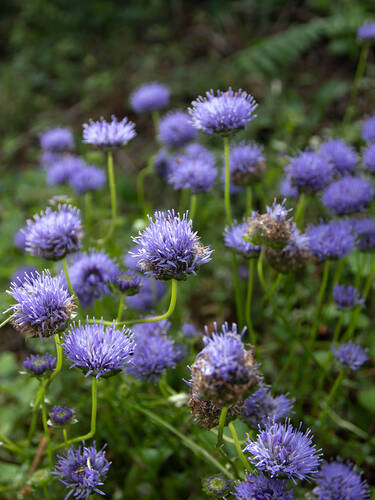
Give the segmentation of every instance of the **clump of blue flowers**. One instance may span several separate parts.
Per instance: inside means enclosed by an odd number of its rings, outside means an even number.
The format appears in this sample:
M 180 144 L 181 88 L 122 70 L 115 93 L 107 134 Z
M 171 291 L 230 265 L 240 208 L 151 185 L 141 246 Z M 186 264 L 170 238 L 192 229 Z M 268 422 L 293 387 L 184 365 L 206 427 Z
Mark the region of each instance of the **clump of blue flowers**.
M 338 347 L 332 346 L 331 349 L 335 357 L 340 364 L 352 370 L 357 370 L 369 359 L 367 354 L 367 350 L 364 349 L 359 345 L 351 341 L 342 344 Z
M 344 215 L 351 214 L 365 210 L 374 198 L 375 192 L 373 187 L 370 182 L 362 178 L 347 176 L 330 184 L 323 193 L 322 198 L 323 204 L 328 208 L 331 213 L 338 215 Z

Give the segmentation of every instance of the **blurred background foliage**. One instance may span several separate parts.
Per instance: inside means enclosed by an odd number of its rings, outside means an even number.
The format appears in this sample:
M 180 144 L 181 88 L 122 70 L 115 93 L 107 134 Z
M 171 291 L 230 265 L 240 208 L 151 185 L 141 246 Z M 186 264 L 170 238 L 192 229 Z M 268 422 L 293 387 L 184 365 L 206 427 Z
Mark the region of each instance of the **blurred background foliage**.
M 129 93 L 140 83 L 157 80 L 169 85 L 172 93 L 172 108 L 184 108 L 198 95 L 211 88 L 241 87 L 253 94 L 259 103 L 258 117 L 239 138 L 251 137 L 264 144 L 268 161 L 267 175 L 255 194 L 255 204 L 261 207 L 276 194 L 285 156 L 329 136 L 341 136 L 359 147 L 361 119 L 373 111 L 375 98 L 375 59 L 373 50 L 359 93 L 355 123 L 343 129 L 341 121 L 347 105 L 360 48 L 355 35 L 359 25 L 375 16 L 374 0 L 202 0 L 196 1 L 168 0 L 1 0 L 0 5 L 0 140 L 1 198 L 0 283 L 3 290 L 8 287 L 10 274 L 18 267 L 27 263 L 43 268 L 43 263 L 18 253 L 13 244 L 13 235 L 32 214 L 44 207 L 52 194 L 73 194 L 70 190 L 46 186 L 44 173 L 38 162 L 39 154 L 38 134 L 49 126 L 70 126 L 80 144 L 81 125 L 91 117 L 128 116 L 137 123 L 138 136 L 127 149 L 116 156 L 119 199 L 123 228 L 110 252 L 120 257 L 130 245 L 130 237 L 142 222 L 135 192 L 135 175 L 156 149 L 151 117 L 134 116 L 128 102 Z M 186 448 L 180 446 L 176 436 L 131 412 L 122 402 L 128 391 L 137 389 L 139 383 L 125 381 L 104 391 L 100 412 L 98 442 L 110 442 L 112 466 L 106 490 L 112 499 L 131 498 L 136 494 L 144 498 L 202 498 L 198 476 L 216 472 Z M 215 248 L 215 263 L 202 271 L 202 278 L 191 278 L 184 285 L 175 320 L 192 319 L 201 326 L 210 321 L 234 320 L 232 302 L 230 253 L 223 251 L 221 194 L 219 190 L 207 196 L 198 213 L 197 223 L 203 242 Z M 338 430 L 321 443 L 328 455 L 341 453 L 363 467 L 369 479 L 374 472 L 375 459 L 370 452 L 373 442 L 375 395 L 370 381 L 374 374 L 371 367 L 359 386 L 356 381 L 347 381 L 349 397 L 340 401 L 348 420 L 337 420 Z M 28 406 L 35 390 L 34 383 L 18 376 L 18 369 L 26 351 L 23 338 L 7 327 L 0 337 L 0 421 L 4 433 L 19 439 L 26 430 Z M 281 324 L 263 325 L 264 317 L 272 317 L 272 309 L 263 303 L 259 294 L 254 320 L 257 330 L 270 338 L 263 350 L 263 368 L 268 384 L 276 379 L 280 345 L 287 337 Z M 80 416 L 78 425 L 84 432 L 89 416 L 89 402 L 84 395 L 85 383 L 79 375 L 66 369 L 50 395 L 52 401 L 80 380 L 80 390 L 68 395 Z M 214 435 L 199 432 L 193 427 L 185 406 L 171 411 L 166 407 L 158 410 L 185 435 L 192 435 L 200 445 L 214 444 Z M 309 298 L 310 284 L 284 280 L 277 298 L 280 306 L 296 309 Z M 186 207 L 172 190 L 154 177 L 147 185 L 146 196 L 153 207 Z M 92 236 L 102 229 L 100 221 L 109 217 L 109 202 L 104 191 L 94 202 Z M 0 482 L 13 475 L 15 479 L 23 477 L 25 470 L 4 462 L 0 467 Z M 177 390 L 186 391 L 187 369 L 183 367 L 172 374 L 172 385 Z M 366 316 L 362 313 L 360 326 L 368 334 L 373 328 L 374 299 Z M 101 155 L 79 145 L 88 162 L 105 165 Z M 211 137 L 203 139 L 221 160 L 221 142 Z M 334 308 L 327 308 L 324 327 L 329 331 L 336 319 Z M 109 316 L 114 308 L 110 299 L 105 299 L 102 311 Z M 243 202 L 236 200 L 234 209 L 238 219 L 243 213 Z M 35 341 L 27 346 L 33 351 L 48 349 Z M 351 260 L 345 276 L 350 277 L 357 263 Z M 5 309 L 9 301 L 3 293 L 0 299 L 1 310 Z M 309 275 L 316 279 L 311 288 L 316 288 L 319 277 L 311 267 Z M 294 379 L 281 388 L 293 392 Z M 183 307 L 190 312 L 190 319 L 183 314 Z M 374 340 L 369 351 L 375 356 Z M 314 206 L 308 217 L 314 220 Z M 305 423 L 314 426 L 306 415 Z

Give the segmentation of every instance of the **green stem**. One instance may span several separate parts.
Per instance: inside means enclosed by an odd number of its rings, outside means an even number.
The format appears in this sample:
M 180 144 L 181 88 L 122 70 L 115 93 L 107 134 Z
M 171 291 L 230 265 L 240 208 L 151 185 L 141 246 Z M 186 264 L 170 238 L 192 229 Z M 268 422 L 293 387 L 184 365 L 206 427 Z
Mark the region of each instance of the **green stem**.
M 33 436 L 34 435 L 37 423 L 38 412 L 40 407 L 41 398 L 44 391 L 44 387 L 43 387 L 42 383 L 40 383 L 38 392 L 37 392 L 34 403 L 33 409 L 32 418 L 28 434 L 28 439 L 29 445 L 31 445 Z
M 122 294 L 120 300 L 116 322 L 118 323 L 121 322 L 123 310 L 124 304 L 124 294 Z
M 283 366 L 272 388 L 275 393 L 281 381 L 281 380 L 285 374 L 289 367 L 294 357 L 296 350 L 297 346 L 297 342 L 293 342 L 286 361 Z M 301 323 L 298 324 L 297 333 L 297 338 L 299 337 L 301 328 Z
M 232 250 L 233 282 L 235 294 L 236 310 L 239 326 L 242 327 L 243 325 L 243 308 L 241 292 L 240 281 L 238 274 L 238 270 L 237 257 L 236 253 Z
M 159 129 L 159 123 L 160 119 L 158 111 L 153 111 L 152 114 L 152 119 L 154 127 L 155 135 L 155 137 L 157 137 Z
M 250 340 L 254 348 L 256 345 L 256 334 L 253 327 L 251 316 L 251 305 L 253 285 L 254 271 L 254 259 L 250 258 L 249 261 L 249 274 L 247 288 L 246 303 L 245 312 L 246 322 L 249 332 Z
M 53 447 L 53 451 L 54 451 L 62 447 L 65 447 L 77 442 L 86 441 L 87 439 L 91 439 L 95 435 L 96 431 L 97 407 L 98 391 L 98 383 L 96 377 L 92 376 L 92 390 L 91 388 L 92 395 L 91 423 L 90 431 L 87 434 L 70 439 L 61 444 L 57 445 Z
M 321 285 L 318 298 L 318 302 L 315 317 L 312 328 L 310 336 L 310 348 L 314 348 L 313 347 L 318 329 L 321 314 L 323 305 L 324 297 L 328 281 L 329 270 L 330 266 L 330 261 L 326 260 L 324 265 L 324 269 L 323 274 Z
M 3 321 L 0 325 L 0 329 L 1 328 L 7 324 L 12 318 L 12 316 L 9 317 Z
M 250 463 L 246 458 L 241 448 L 239 440 L 234 426 L 232 422 L 230 422 L 228 426 L 231 432 L 234 442 L 235 447 L 238 455 L 245 468 L 251 473 L 255 472 L 254 471 L 254 470 Z
M 65 447 L 68 448 L 68 440 L 67 431 L 64 427 L 62 430 L 64 442 Z
M 70 278 L 69 273 L 66 256 L 62 260 L 65 277 L 65 278 L 67 282 L 70 293 L 76 297 L 77 303 L 79 310 L 83 317 L 84 314 L 82 309 L 78 298 L 74 291 Z
M 146 167 L 139 171 L 136 181 L 136 186 L 138 203 L 142 208 L 143 214 L 146 218 L 150 210 L 149 206 L 145 203 L 144 186 L 145 177 L 150 174 L 154 171 L 153 160 L 154 157 L 152 156 L 149 161 Z
M 48 491 L 48 487 L 45 485 L 44 484 L 42 488 L 45 496 L 45 499 L 47 500 L 51 500 L 51 498 Z
M 91 200 L 92 202 L 91 196 L 92 196 L 91 192 L 86 192 L 84 196 L 85 215 L 85 219 L 86 233 L 88 234 L 90 233 L 91 223 L 91 219 L 92 205 Z
M 295 214 L 295 222 L 298 228 L 298 229 L 302 230 L 304 225 L 304 218 L 305 210 L 307 203 L 307 198 L 306 194 L 302 193 L 299 198 L 299 199 Z
M 49 463 L 50 469 L 53 469 L 53 463 L 52 452 L 50 444 L 50 438 L 47 420 L 47 414 L 45 400 L 45 386 L 43 386 L 43 390 L 41 398 L 42 419 L 44 434 L 45 435 L 47 452 Z
M 358 92 L 360 82 L 364 74 L 368 57 L 369 50 L 370 46 L 370 41 L 366 41 L 362 46 L 356 71 L 352 88 L 348 106 L 345 113 L 343 120 L 343 125 L 344 127 L 349 124 L 354 115 L 355 111 L 355 103 Z
M 344 377 L 345 372 L 343 368 L 336 379 L 335 383 L 334 383 L 328 396 L 326 404 L 324 409 L 321 414 L 320 418 L 320 422 L 322 426 L 323 425 L 327 412 L 332 401 L 335 395 L 335 394 L 340 386 Z
M 210 454 L 203 448 L 197 444 L 185 435 L 180 432 L 174 427 L 170 424 L 152 412 L 132 403 L 132 407 L 138 411 L 142 413 L 148 417 L 160 426 L 165 428 L 174 434 L 180 439 L 183 444 L 196 454 L 201 455 L 217 469 L 221 471 L 224 475 L 230 479 L 234 479 L 233 475 L 218 461 Z
M 189 215 L 190 219 L 193 219 L 196 211 L 197 203 L 197 195 L 193 193 L 191 193 L 190 200 L 190 204 Z
M 230 177 L 229 154 L 229 141 L 227 135 L 224 138 L 224 144 L 225 166 L 225 180 L 224 199 L 225 211 L 227 223 L 230 225 L 232 220 L 231 215 L 230 191 Z
M 249 217 L 251 216 L 252 206 L 252 193 L 251 186 L 249 185 L 247 185 L 245 189 L 246 199 L 246 216 Z
M 61 346 L 59 334 L 54 335 L 57 358 L 57 360 L 56 367 L 47 381 L 46 386 L 46 390 L 47 390 L 49 386 L 54 379 L 59 373 L 61 371 L 62 365 L 63 356 L 62 355 L 62 346 Z
M 111 208 L 112 220 L 108 231 L 104 237 L 100 240 L 98 242 L 99 245 L 103 247 L 104 243 L 110 239 L 114 232 L 117 220 L 117 205 L 116 190 L 114 170 L 113 163 L 113 153 L 110 149 L 107 153 L 107 165 L 109 186 L 110 190 Z
M 223 407 L 220 415 L 218 429 L 218 434 L 216 447 L 219 448 L 222 446 L 223 442 L 223 433 L 227 414 L 228 410 L 228 407 Z
M 0 437 L 1 447 L 6 448 L 10 451 L 17 453 L 24 456 L 28 456 L 29 454 L 23 449 L 10 440 L 4 435 L 0 432 Z

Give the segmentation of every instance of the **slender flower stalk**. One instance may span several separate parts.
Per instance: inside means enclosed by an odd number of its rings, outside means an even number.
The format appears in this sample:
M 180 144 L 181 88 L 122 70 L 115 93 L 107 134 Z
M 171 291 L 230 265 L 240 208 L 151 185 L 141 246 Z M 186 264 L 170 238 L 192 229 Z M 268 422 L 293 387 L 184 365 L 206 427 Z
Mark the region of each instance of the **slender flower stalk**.
M 231 214 L 230 191 L 230 175 L 229 152 L 229 141 L 228 136 L 224 136 L 224 144 L 225 166 L 225 178 L 224 201 L 226 219 L 229 226 L 232 221 Z
M 326 404 L 321 414 L 320 419 L 320 424 L 323 426 L 326 415 L 334 397 L 342 382 L 345 374 L 345 370 L 343 368 L 339 373 L 332 387 L 327 399 Z
M 218 430 L 218 434 L 216 447 L 219 448 L 222 446 L 223 442 L 223 433 L 225 425 L 226 418 L 228 410 L 228 407 L 224 406 L 221 411 L 219 422 Z
M 250 185 L 247 185 L 245 189 L 246 201 L 246 214 L 249 218 L 251 216 L 252 206 L 252 190 Z
M 254 259 L 249 259 L 249 272 L 247 288 L 246 303 L 245 312 L 246 324 L 249 331 L 250 341 L 256 350 L 256 334 L 254 330 L 251 315 L 251 306 L 253 286 L 254 274 Z
M 81 306 L 78 297 L 75 292 L 70 279 L 69 271 L 67 261 L 65 256 L 62 260 L 65 278 L 69 289 L 70 293 L 76 297 L 77 302 L 80 313 L 83 315 L 82 307 Z
M 228 426 L 231 432 L 234 442 L 235 447 L 238 455 L 241 461 L 244 466 L 249 472 L 253 472 L 254 470 L 252 466 L 245 456 L 242 450 L 238 437 L 237 433 L 234 426 L 232 422 L 230 422 Z
M 112 219 L 111 224 L 107 233 L 103 239 L 99 240 L 99 245 L 103 246 L 105 242 L 109 240 L 113 234 L 115 230 L 117 219 L 117 207 L 116 188 L 114 171 L 113 162 L 113 154 L 112 150 L 107 150 L 107 164 L 108 176 L 110 191 L 111 207 Z
M 91 225 L 92 205 L 92 195 L 90 191 L 89 191 L 84 194 L 84 205 L 85 209 L 84 211 L 85 221 L 85 225 L 86 233 L 90 234 Z
M 321 314 L 322 310 L 325 293 L 327 287 L 330 265 L 330 261 L 328 258 L 325 262 L 322 280 L 318 298 L 318 302 L 315 316 L 310 336 L 310 348 L 313 347 L 318 329 Z
M 151 175 L 154 171 L 154 166 L 153 164 L 154 160 L 154 156 L 151 156 L 145 168 L 140 170 L 137 176 L 136 183 L 136 187 L 138 203 L 142 208 L 142 211 L 145 218 L 147 218 L 147 216 L 150 211 L 150 209 L 145 200 L 144 188 L 144 184 L 146 176 Z
M 307 205 L 307 196 L 305 193 L 301 193 L 297 206 L 295 216 L 295 222 L 298 229 L 303 230 L 305 210 Z
M 8 318 L 3 321 L 0 325 L 0 329 L 1 328 L 7 324 L 7 323 L 11 321 L 12 317 L 13 316 L 9 316 Z
M 122 294 L 120 300 L 116 322 L 118 323 L 121 322 L 124 305 L 124 294 Z
M 190 205 L 189 216 L 192 220 L 193 219 L 196 211 L 197 203 L 197 194 L 191 193 L 190 198 Z

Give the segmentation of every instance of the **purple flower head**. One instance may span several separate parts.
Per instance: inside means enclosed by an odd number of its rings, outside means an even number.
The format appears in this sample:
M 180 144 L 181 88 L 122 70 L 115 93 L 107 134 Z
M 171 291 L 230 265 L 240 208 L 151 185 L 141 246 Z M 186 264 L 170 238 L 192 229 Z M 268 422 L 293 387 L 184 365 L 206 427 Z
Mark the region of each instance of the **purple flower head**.
M 39 271 L 33 266 L 23 266 L 19 268 L 12 274 L 10 281 L 15 283 L 18 285 L 22 285 L 26 280 L 28 276 Z
M 114 260 L 109 257 L 104 251 L 97 251 L 93 250 L 87 253 L 82 253 L 77 256 L 69 268 L 69 274 L 72 286 L 75 291 L 82 306 L 87 307 L 93 304 L 94 301 L 110 293 L 109 284 L 117 278 L 119 271 L 118 267 Z
M 375 144 L 370 144 L 364 149 L 363 154 L 363 163 L 365 167 L 371 174 L 375 174 Z
M 74 414 L 73 410 L 66 406 L 62 407 L 63 406 L 53 406 L 52 411 L 50 415 L 52 422 L 56 425 L 62 426 L 67 424 L 71 422 L 74 416 Z
M 206 164 L 210 164 L 210 165 L 214 166 L 216 161 L 215 156 L 213 153 L 199 143 L 192 143 L 187 145 L 184 149 L 184 155 L 192 159 L 198 159 Z
M 288 219 L 288 215 L 291 210 L 284 207 L 286 200 L 284 199 L 280 205 L 275 199 L 272 206 L 266 206 L 266 214 L 258 214 L 257 212 L 253 212 L 252 217 L 249 218 L 247 224 L 247 233 L 246 238 L 255 245 L 264 245 L 276 250 L 280 250 L 287 246 L 290 241 L 292 236 L 295 231 L 295 225 L 291 218 Z
M 99 148 L 117 148 L 125 146 L 128 142 L 136 136 L 135 126 L 133 122 L 129 121 L 127 117 L 123 118 L 120 122 L 113 114 L 111 122 L 107 122 L 103 117 L 98 121 L 93 121 L 91 118 L 88 123 L 83 124 L 83 142 L 86 143 L 91 144 Z
M 63 156 L 47 170 L 47 183 L 52 186 L 53 185 L 59 185 L 66 184 L 70 181 L 72 174 L 78 170 L 85 167 L 85 163 L 82 158 L 76 156 L 67 156 Z
M 74 141 L 73 136 L 70 130 L 66 128 L 57 127 L 46 131 L 40 137 L 40 144 L 42 149 L 45 150 L 55 152 L 61 152 L 70 151 L 74 149 Z
M 22 284 L 15 282 L 11 283 L 10 290 L 6 291 L 17 302 L 7 310 L 12 312 L 12 322 L 15 328 L 26 334 L 42 337 L 48 337 L 53 335 L 64 328 L 69 320 L 72 312 L 76 307 L 73 296 L 70 295 L 65 286 L 65 282 L 62 274 L 53 278 L 47 269 L 41 275 L 38 273 L 31 274 L 25 278 Z
M 297 200 L 299 197 L 299 193 L 297 187 L 293 185 L 290 177 L 289 176 L 285 176 L 281 182 L 279 186 L 279 191 L 280 195 L 284 198 L 289 198 Z
M 106 181 L 106 176 L 104 172 L 99 168 L 92 166 L 85 165 L 78 169 L 72 172 L 69 179 L 70 184 L 72 185 L 78 195 L 81 195 L 91 191 L 96 191 L 102 188 Z
M 131 296 L 139 293 L 141 285 L 141 277 L 130 271 L 131 272 L 120 272 L 113 282 L 115 286 L 119 289 L 121 293 Z
M 183 334 L 186 338 L 194 338 L 200 336 L 200 332 L 197 329 L 194 324 L 190 323 L 186 323 L 182 325 L 181 330 Z
M 331 350 L 338 362 L 354 371 L 357 370 L 369 359 L 367 355 L 367 349 L 363 349 L 360 345 L 356 344 L 350 341 L 349 342 L 342 344 L 337 348 L 334 346 L 331 347 Z
M 104 485 L 103 481 L 109 469 L 111 463 L 105 457 L 104 446 L 101 450 L 97 451 L 94 443 L 92 447 L 79 446 L 78 448 L 70 447 L 65 455 L 61 455 L 57 457 L 56 471 L 52 473 L 70 490 L 68 494 L 65 498 L 72 496 L 76 499 L 83 499 L 87 500 L 92 493 L 105 494 L 98 488 Z
M 109 377 L 117 374 L 130 364 L 133 356 L 134 346 L 133 333 L 124 327 L 120 330 L 116 328 L 115 321 L 112 326 L 107 327 L 100 323 L 88 324 L 82 325 L 81 323 L 73 324 L 63 338 L 63 347 L 64 353 L 71 366 L 75 366 L 81 369 L 85 372 L 86 376 L 91 375 L 97 378 L 102 377 Z
M 240 89 L 235 92 L 230 88 L 224 92 L 217 90 L 216 96 L 213 90 L 206 93 L 206 97 L 199 97 L 194 101 L 188 110 L 193 124 L 197 129 L 209 134 L 213 134 L 218 133 L 227 134 L 246 127 L 246 125 L 256 117 L 254 113 L 257 105 L 253 97 L 246 92 Z
M 132 358 L 132 363 L 127 369 L 126 373 L 134 375 L 138 379 L 147 381 L 152 380 L 157 381 L 162 373 L 166 373 L 167 368 L 176 366 L 176 363 L 180 360 L 181 350 L 177 347 L 172 339 L 166 336 L 171 324 L 167 321 L 141 324 L 134 326 L 134 335 L 135 341 L 134 354 Z
M 359 159 L 357 152 L 350 146 L 340 139 L 332 139 L 322 143 L 320 149 L 319 153 L 330 161 L 334 168 L 336 174 L 342 175 L 353 174 Z
M 205 493 L 210 497 L 219 498 L 221 499 L 226 497 L 230 492 L 232 486 L 231 482 L 225 476 L 221 474 L 210 476 L 202 480 L 202 488 Z
M 127 298 L 127 303 L 130 308 L 138 310 L 144 312 L 153 310 L 156 304 L 164 295 L 166 291 L 166 285 L 161 281 L 152 278 L 142 277 L 140 279 L 141 283 L 141 287 L 138 294 Z
M 375 114 L 369 118 L 365 121 L 362 127 L 362 139 L 366 142 L 371 143 L 375 142 Z
M 237 330 L 237 325 L 233 324 L 231 328 L 225 322 L 220 331 L 215 322 L 213 333 L 209 336 L 208 328 L 205 329 L 206 335 L 203 339 L 205 346 L 197 356 L 191 368 L 192 378 L 190 382 L 192 393 L 197 393 L 200 399 L 208 400 L 222 407 L 243 400 L 259 381 L 259 375 L 252 348 L 246 349 Z
M 75 252 L 80 248 L 82 235 L 82 228 L 80 212 L 78 209 L 69 205 L 59 204 L 57 209 L 47 208 L 39 214 L 34 215 L 33 219 L 27 221 L 25 230 L 25 243 L 26 251 L 34 256 L 40 257 L 51 260 L 60 260 L 68 254 Z
M 297 187 L 299 192 L 305 192 L 309 193 L 319 191 L 328 185 L 332 180 L 334 172 L 334 166 L 328 159 L 318 153 L 310 152 L 301 152 L 299 155 L 291 159 L 289 164 L 286 168 L 286 174 L 291 180 L 293 186 Z
M 154 166 L 155 170 L 159 176 L 160 175 L 163 179 L 166 179 L 174 163 L 173 158 L 166 150 L 162 148 L 158 152 L 154 160 Z
M 234 496 L 236 500 L 252 500 L 250 499 L 259 500 L 294 500 L 294 495 L 292 490 L 287 490 L 287 481 L 283 480 L 271 479 L 262 474 L 251 474 L 246 473 L 245 480 L 236 483 Z
M 19 251 L 23 253 L 25 250 L 26 239 L 25 234 L 24 228 L 20 228 L 14 235 L 13 240 L 14 245 Z
M 366 22 L 358 28 L 357 35 L 358 39 L 363 41 L 364 40 L 375 40 L 375 23 Z
M 360 250 L 364 252 L 367 251 L 371 251 L 375 249 L 375 220 L 365 217 L 359 217 L 351 220 L 351 224 L 354 231 L 357 236 L 357 245 Z
M 137 261 L 137 267 L 148 276 L 153 276 L 157 279 L 175 279 L 179 280 L 184 279 L 191 274 L 195 275 L 198 267 L 210 261 L 212 252 L 208 247 L 204 247 L 200 242 L 197 233 L 192 231 L 192 221 L 188 219 L 187 212 L 182 217 L 173 210 L 165 212 L 155 212 L 154 219 L 149 217 L 150 224 L 133 239 L 137 246 L 133 254 Z
M 258 390 L 245 400 L 244 404 L 243 415 L 244 420 L 249 423 L 250 427 L 265 426 L 270 421 L 277 422 L 289 416 L 292 410 L 295 400 L 286 396 L 288 395 L 282 395 L 275 397 L 271 395 L 269 386 L 261 386 Z
M 338 457 L 336 461 L 328 462 L 324 462 L 316 478 L 316 486 L 312 492 L 318 500 L 365 500 L 369 498 L 370 494 L 367 482 L 363 480 L 362 473 L 358 473 L 355 466 L 349 462 L 344 464 L 342 459 Z
M 42 355 L 31 355 L 27 357 L 23 363 L 23 365 L 29 373 L 38 377 L 44 375 L 44 374 L 48 375 L 55 369 L 56 365 L 56 358 L 51 356 L 49 353 Z
M 323 193 L 322 198 L 323 204 L 328 208 L 330 212 L 336 215 L 344 215 L 359 212 L 365 210 L 374 198 L 375 192 L 373 186 L 367 180 L 357 177 L 347 176 L 334 182 L 327 187 Z
M 169 184 L 176 190 L 186 189 L 190 189 L 192 193 L 208 192 L 212 187 L 217 174 L 217 170 L 211 163 L 207 163 L 202 159 L 198 157 L 194 159 L 187 156 L 181 156 L 176 158 L 170 171 L 167 179 Z
M 318 258 L 320 261 L 324 261 L 328 259 L 337 259 L 347 256 L 351 252 L 355 245 L 356 240 L 349 223 L 345 221 L 335 221 L 327 223 L 322 223 L 318 225 L 309 227 L 305 234 L 309 239 L 309 247 L 311 254 Z
M 43 150 L 40 155 L 40 163 L 42 167 L 46 170 L 47 170 L 51 167 L 56 163 L 60 161 L 65 156 L 61 153 L 45 150 Z
M 249 242 L 243 239 L 247 232 L 247 222 L 245 221 L 239 224 L 235 221 L 231 227 L 227 226 L 225 227 L 224 236 L 224 241 L 226 246 L 233 249 L 247 258 L 257 258 L 259 255 L 262 246 L 256 246 Z
M 333 288 L 333 297 L 335 302 L 338 309 L 351 309 L 359 305 L 363 304 L 363 298 L 362 300 L 358 291 L 355 287 L 336 284 Z
M 130 103 L 134 111 L 139 114 L 151 111 L 157 111 L 169 104 L 170 93 L 167 86 L 156 82 L 152 82 L 139 86 L 130 96 Z
M 298 480 L 304 480 L 317 473 L 321 455 L 321 451 L 317 449 L 313 443 L 310 428 L 304 434 L 301 430 L 302 423 L 296 431 L 287 419 L 285 424 L 269 422 L 264 429 L 260 429 L 259 433 L 254 441 L 248 439 L 247 444 L 244 450 L 248 452 L 252 455 L 249 459 L 252 464 L 262 471 L 266 471 L 271 477 L 285 477 L 292 480 L 294 483 Z
M 242 185 L 250 183 L 252 181 L 258 180 L 262 177 L 266 165 L 262 147 L 255 143 L 243 142 L 230 149 L 230 176 L 234 184 Z
M 267 248 L 266 252 L 266 256 L 271 266 L 281 273 L 288 274 L 304 267 L 310 259 L 309 243 L 309 239 L 305 234 L 301 234 L 299 230 L 295 227 L 294 227 L 288 244 L 281 250 L 276 250 L 272 248 Z
M 173 112 L 169 112 L 159 123 L 159 128 L 158 139 L 166 146 L 170 148 L 178 148 L 195 139 L 197 135 L 197 131 L 191 123 L 189 115 L 181 111 L 177 111 Z

